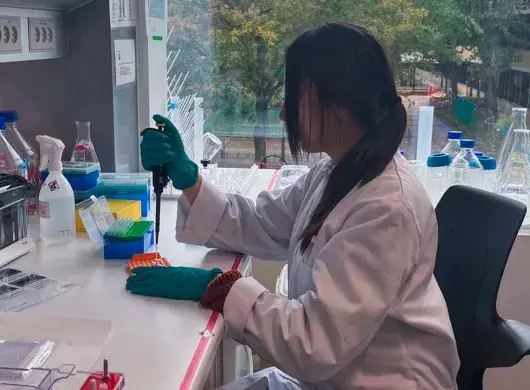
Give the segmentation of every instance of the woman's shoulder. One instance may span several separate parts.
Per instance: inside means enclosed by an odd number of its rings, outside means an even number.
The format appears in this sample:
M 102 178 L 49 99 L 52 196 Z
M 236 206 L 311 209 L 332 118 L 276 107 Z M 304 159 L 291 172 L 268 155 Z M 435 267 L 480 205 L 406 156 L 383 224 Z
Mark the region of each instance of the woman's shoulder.
M 388 204 L 398 204 L 410 214 L 420 232 L 425 231 L 427 227 L 436 224 L 434 210 L 433 206 L 425 189 L 421 183 L 409 168 L 407 161 L 400 155 L 395 155 L 381 175 L 365 186 L 365 194 L 361 197 Z
M 436 223 L 433 206 L 423 186 L 409 169 L 406 160 L 400 156 L 395 156 L 380 175 L 362 187 L 351 191 L 339 204 L 333 212 L 335 216 L 340 215 L 344 223 L 360 211 L 367 208 L 385 210 L 389 212 L 406 214 L 406 219 L 416 226 L 412 227 L 420 234 L 430 229 Z

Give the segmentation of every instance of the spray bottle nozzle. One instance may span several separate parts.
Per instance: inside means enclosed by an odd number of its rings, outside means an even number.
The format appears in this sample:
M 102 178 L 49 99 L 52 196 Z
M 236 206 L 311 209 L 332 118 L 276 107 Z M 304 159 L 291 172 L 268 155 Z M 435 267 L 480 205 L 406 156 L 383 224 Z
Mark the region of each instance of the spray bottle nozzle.
M 63 151 L 65 147 L 64 143 L 60 140 L 49 136 L 36 136 L 36 141 L 40 144 L 41 160 L 39 169 L 42 170 L 48 169 L 51 173 L 52 172 L 62 171 L 62 164 L 61 160 Z

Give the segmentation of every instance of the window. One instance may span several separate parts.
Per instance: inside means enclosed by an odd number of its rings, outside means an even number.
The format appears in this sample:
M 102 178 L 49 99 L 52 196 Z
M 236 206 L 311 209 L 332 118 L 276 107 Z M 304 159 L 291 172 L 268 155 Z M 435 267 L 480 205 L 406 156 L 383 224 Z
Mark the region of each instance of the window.
M 466 138 L 475 138 L 478 149 L 495 157 L 502 142 L 503 130 L 509 122 L 511 108 L 517 106 L 530 107 L 530 54 L 528 36 L 530 17 L 530 5 L 519 0 L 505 0 L 501 2 L 452 0 L 290 0 L 169 0 L 169 28 L 172 32 L 168 44 L 169 89 L 175 106 L 179 107 L 182 126 L 196 125 L 218 136 L 224 144 L 217 161 L 224 166 L 248 166 L 255 162 L 263 162 L 276 167 L 284 161 L 292 163 L 283 127 L 278 117 L 283 95 L 283 51 L 300 31 L 328 20 L 346 20 L 367 27 L 385 44 L 393 64 L 398 87 L 408 112 L 408 129 L 402 146 L 407 157 L 414 160 L 419 105 L 434 105 L 433 153 L 439 151 L 445 144 L 447 130 L 462 130 Z M 201 107 L 204 120 L 202 124 L 196 121 L 195 110 Z M 320 156 L 311 156 L 309 164 Z

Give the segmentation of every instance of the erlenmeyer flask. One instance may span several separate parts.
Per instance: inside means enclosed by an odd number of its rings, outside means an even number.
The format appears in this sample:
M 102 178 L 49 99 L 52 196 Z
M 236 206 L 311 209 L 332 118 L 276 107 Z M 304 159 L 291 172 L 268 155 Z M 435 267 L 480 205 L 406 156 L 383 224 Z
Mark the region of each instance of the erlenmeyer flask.
M 497 160 L 497 180 L 499 180 L 503 169 L 505 165 L 514 146 L 515 136 L 514 129 L 520 129 L 525 130 L 527 129 L 526 120 L 527 108 L 512 108 L 512 121 L 508 132 L 505 137 L 500 150 Z
M 530 151 L 530 130 L 524 129 L 513 129 L 513 145 L 512 150 L 508 153 L 508 157 L 503 168 L 497 183 L 497 192 L 500 194 L 521 202 L 530 208 L 530 163 L 528 158 Z M 530 225 L 530 215 L 526 216 L 523 225 Z
M 75 122 L 77 129 L 77 137 L 71 159 L 72 162 L 76 162 L 95 163 L 99 162 L 93 145 L 90 136 L 90 122 Z
M 222 142 L 216 136 L 211 133 L 205 133 L 203 136 L 203 160 L 212 161 L 222 147 Z

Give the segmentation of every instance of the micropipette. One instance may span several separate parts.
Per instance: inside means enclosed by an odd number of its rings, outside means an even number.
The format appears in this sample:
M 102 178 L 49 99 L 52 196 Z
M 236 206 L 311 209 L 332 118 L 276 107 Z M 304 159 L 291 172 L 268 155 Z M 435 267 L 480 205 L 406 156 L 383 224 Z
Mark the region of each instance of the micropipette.
M 166 187 L 169 182 L 169 179 L 167 175 L 167 166 L 165 165 L 153 167 L 153 182 L 155 197 L 155 240 L 154 251 L 156 255 L 158 252 L 158 247 L 160 224 L 160 212 L 161 196 L 165 187 Z M 165 123 L 156 123 L 157 128 L 160 132 L 164 131 Z

